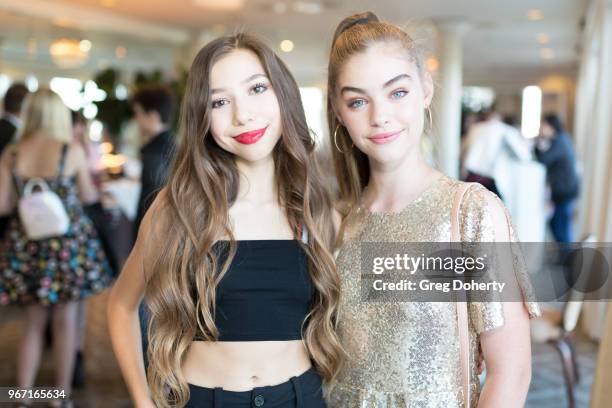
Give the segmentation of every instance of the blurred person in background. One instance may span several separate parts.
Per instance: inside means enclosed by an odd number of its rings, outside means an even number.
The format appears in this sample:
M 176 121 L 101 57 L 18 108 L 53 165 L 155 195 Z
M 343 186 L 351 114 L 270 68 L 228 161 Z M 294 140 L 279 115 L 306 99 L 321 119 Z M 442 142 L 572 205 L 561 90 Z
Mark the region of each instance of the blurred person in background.
M 471 126 L 465 139 L 463 151 L 465 152 L 463 164 L 466 175 L 465 182 L 478 182 L 504 200 L 504 194 L 509 192 L 504 190 L 504 186 L 512 183 L 508 180 L 513 176 L 501 165 L 500 157 L 505 156 L 510 156 L 519 160 L 531 160 L 532 156 L 528 145 L 518 130 L 502 121 L 494 105 L 484 113 L 484 121 L 476 123 Z
M 133 112 L 144 142 L 141 152 L 142 169 L 141 182 L 141 189 L 136 218 L 134 223 L 133 234 L 134 239 L 136 238 L 142 219 L 157 195 L 166 182 L 174 148 L 174 142 L 169 126 L 173 121 L 175 106 L 174 96 L 168 88 L 160 86 L 142 88 L 136 92 L 132 99 Z M 148 364 L 145 350 L 148 350 L 148 311 L 144 302 L 140 304 L 139 313 L 145 368 Z
M 18 129 L 21 127 L 21 116 L 23 102 L 29 91 L 23 83 L 17 83 L 8 88 L 4 98 L 3 114 L 0 120 L 0 154 L 9 143 L 13 142 Z
M 101 155 L 97 145 L 88 137 L 88 122 L 87 120 L 80 111 L 71 111 L 72 125 L 72 132 L 74 141 L 80 144 L 85 151 L 91 175 L 95 185 L 99 188 L 100 186 L 100 180 L 101 172 L 100 163 Z
M 96 146 L 89 138 L 87 133 L 88 129 L 88 120 L 78 111 L 71 111 L 73 141 L 81 146 L 85 152 L 89 171 L 95 186 L 99 191 L 100 185 L 100 176 L 101 174 L 99 166 L 100 154 Z M 85 377 L 84 348 L 86 328 L 86 320 L 87 312 L 85 300 L 81 300 L 78 305 L 77 318 L 77 335 L 75 363 L 72 384 L 76 388 L 82 388 L 85 384 Z
M 100 156 L 95 146 L 89 139 L 87 135 L 88 125 L 87 120 L 79 111 L 71 111 L 72 135 L 74 142 L 80 145 L 84 150 L 87 156 L 87 160 L 92 178 L 99 191 L 99 180 L 100 172 L 98 168 L 98 161 Z M 81 300 L 78 305 L 77 318 L 77 341 L 75 363 L 72 382 L 73 387 L 80 388 L 84 386 L 85 380 L 84 353 L 84 347 L 86 324 L 86 300 Z M 47 346 L 52 345 L 52 333 L 50 319 L 48 319 L 45 334 L 45 341 Z M 88 213 L 91 219 L 91 214 Z
M 154 200 L 156 195 L 166 182 L 174 148 L 173 137 L 169 127 L 174 118 L 175 102 L 173 94 L 167 87 L 160 86 L 144 87 L 137 91 L 132 100 L 133 112 L 144 142 L 141 149 L 142 171 L 141 181 L 142 185 L 134 229 L 134 236 L 136 235 L 143 217 L 149 207 Z
M 502 121 L 506 124 L 515 128 L 519 129 L 519 124 L 517 116 L 513 114 L 506 114 L 505 116 L 504 114 Z
M 467 111 L 462 111 L 461 124 L 461 138 L 462 140 L 467 136 L 470 129 L 473 125 L 481 121 L 480 114 L 477 112 Z
M 568 243 L 574 241 L 572 225 L 572 218 L 575 202 L 579 192 L 579 180 L 576 168 L 576 162 L 574 150 L 570 137 L 564 128 L 557 114 L 546 114 L 542 119 L 539 137 L 535 146 L 535 154 L 538 160 L 547 168 L 547 181 L 550 187 L 552 201 L 554 205 L 554 213 L 549 223 L 555 240 L 560 243 Z
M 0 160 L 0 215 L 12 214 L 0 244 L 0 305 L 15 304 L 24 308 L 23 336 L 18 354 L 17 373 L 17 386 L 21 389 L 33 388 L 43 349 L 43 333 L 48 314 L 52 311 L 56 381 L 55 385 L 66 392 L 66 400 L 53 402 L 51 406 L 71 407 L 71 385 L 76 351 L 78 302 L 106 288 L 110 280 L 110 272 L 106 257 L 91 221 L 84 213 L 83 204 L 95 202 L 98 195 L 91 178 L 85 152 L 81 146 L 72 140 L 70 113 L 58 95 L 47 88 L 41 88 L 27 99 L 24 112 L 24 124 L 19 142 L 5 150 Z M 69 218 L 69 228 L 64 235 L 35 240 L 28 237 L 20 218 L 14 210 L 26 183 L 35 178 L 42 178 L 60 199 Z M 30 406 L 24 399 L 19 406 Z

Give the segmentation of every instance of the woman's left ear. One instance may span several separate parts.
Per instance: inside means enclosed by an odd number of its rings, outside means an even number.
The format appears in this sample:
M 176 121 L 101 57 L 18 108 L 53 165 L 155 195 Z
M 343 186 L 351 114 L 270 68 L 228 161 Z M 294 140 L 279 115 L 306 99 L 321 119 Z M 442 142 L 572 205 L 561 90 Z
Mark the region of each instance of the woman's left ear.
M 431 104 L 433 98 L 434 90 L 433 84 L 433 80 L 429 71 L 424 71 L 422 83 L 424 95 L 424 103 L 425 107 L 429 107 Z

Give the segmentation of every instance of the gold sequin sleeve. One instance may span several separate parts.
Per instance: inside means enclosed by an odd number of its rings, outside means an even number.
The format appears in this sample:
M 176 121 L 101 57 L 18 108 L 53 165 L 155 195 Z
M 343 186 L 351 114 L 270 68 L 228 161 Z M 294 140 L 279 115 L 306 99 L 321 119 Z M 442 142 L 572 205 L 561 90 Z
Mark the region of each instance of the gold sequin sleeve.
M 511 271 L 516 279 L 516 283 L 523 297 L 524 305 L 531 319 L 540 315 L 540 310 L 535 298 L 524 259 L 508 211 L 499 198 L 480 185 L 473 185 L 467 192 L 461 207 L 460 215 L 462 240 L 468 242 L 511 242 L 508 258 L 501 259 L 498 255 L 492 263 L 494 269 L 498 269 L 493 273 L 512 267 Z M 470 319 L 476 334 L 504 326 L 503 304 L 495 301 L 489 302 L 470 302 Z M 506 236 L 500 236 L 500 229 Z

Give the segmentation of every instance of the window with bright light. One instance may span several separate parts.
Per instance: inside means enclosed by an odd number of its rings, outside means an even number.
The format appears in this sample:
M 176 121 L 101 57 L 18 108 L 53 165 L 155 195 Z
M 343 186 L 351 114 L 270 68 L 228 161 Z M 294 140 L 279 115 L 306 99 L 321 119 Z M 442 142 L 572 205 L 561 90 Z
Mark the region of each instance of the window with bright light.
M 305 112 L 306 119 L 309 127 L 314 133 L 312 136 L 318 146 L 321 145 L 323 137 L 323 107 L 324 97 L 323 92 L 320 88 L 314 87 L 300 87 L 300 93 Z
M 80 80 L 72 78 L 54 77 L 50 82 L 50 88 L 60 96 L 65 104 L 72 110 L 84 110 L 84 116 L 88 119 L 93 119 L 97 114 L 98 110 L 96 106 L 93 102 L 97 102 L 105 100 L 107 96 L 106 92 L 98 88 L 96 83 L 91 80 L 86 81 L 84 85 Z
M 80 110 L 83 104 L 83 98 L 81 93 L 82 83 L 80 80 L 72 78 L 55 77 L 50 80 L 50 88 L 59 95 L 65 104 L 72 110 Z
M 0 97 L 3 97 L 8 89 L 11 83 L 11 82 L 10 78 L 6 75 L 2 74 L 0 74 Z
M 39 85 L 38 80 L 35 76 L 30 74 L 31 75 L 26 76 L 25 80 L 25 84 L 29 91 L 30 92 L 36 92 L 38 89 Z
M 96 120 L 93 120 L 90 125 L 89 130 L 89 139 L 95 142 L 100 142 L 102 139 L 103 125 L 100 121 Z
M 534 138 L 539 136 L 542 105 L 542 90 L 537 86 L 528 86 L 523 89 L 522 98 L 521 130 L 524 136 L 528 138 Z

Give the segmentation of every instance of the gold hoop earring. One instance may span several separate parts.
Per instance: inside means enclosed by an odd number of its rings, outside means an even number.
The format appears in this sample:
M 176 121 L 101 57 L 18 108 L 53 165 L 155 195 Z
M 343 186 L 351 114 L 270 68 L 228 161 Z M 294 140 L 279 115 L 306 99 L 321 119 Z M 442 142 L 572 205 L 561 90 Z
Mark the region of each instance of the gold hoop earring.
M 343 151 L 338 147 L 337 140 L 337 133 L 339 129 L 340 125 L 341 124 L 338 124 L 334 132 L 333 137 L 335 146 L 338 151 L 342 154 L 343 154 Z
M 431 110 L 429 106 L 427 106 L 426 109 L 426 111 L 428 115 L 429 123 L 429 127 L 428 131 L 431 131 L 433 128 L 433 124 Z

